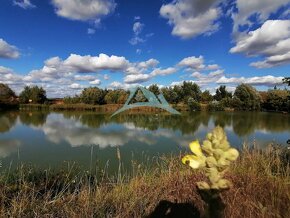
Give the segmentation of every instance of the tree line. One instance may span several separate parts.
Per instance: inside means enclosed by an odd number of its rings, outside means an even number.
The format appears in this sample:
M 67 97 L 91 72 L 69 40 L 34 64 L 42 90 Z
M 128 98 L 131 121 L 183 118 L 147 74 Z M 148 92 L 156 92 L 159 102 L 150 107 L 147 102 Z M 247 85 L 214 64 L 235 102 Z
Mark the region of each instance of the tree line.
M 280 111 L 290 111 L 290 92 L 286 89 L 278 89 L 275 87 L 266 91 L 257 91 L 253 86 L 246 84 L 242 84 L 238 85 L 233 93 L 228 91 L 224 85 L 217 88 L 215 94 L 212 95 L 208 90 L 202 91 L 196 83 L 184 81 L 181 85 L 176 85 L 172 87 L 164 87 L 160 89 L 156 84 L 149 86 L 148 90 L 152 92 L 156 95 L 162 93 L 167 101 L 171 104 L 187 105 L 190 111 L 200 111 L 202 106 L 206 105 L 208 110 L 213 111 L 222 111 L 226 108 L 233 108 L 236 110 L 257 111 L 261 110 Z M 116 104 L 125 104 L 130 92 L 122 89 L 113 90 L 109 89 L 103 89 L 96 87 L 84 88 L 80 94 L 72 97 L 67 97 L 63 98 L 64 104 L 89 104 L 93 105 Z M 36 104 L 42 104 L 49 103 L 46 95 L 46 91 L 41 87 L 35 86 L 26 86 L 22 92 L 18 96 L 10 89 L 8 85 L 0 84 L 0 105 L 3 104 L 17 101 L 23 104 L 33 103 Z M 131 103 L 138 102 L 143 102 L 147 101 L 140 89 L 135 95 Z M 285 77 L 282 81 L 290 87 L 290 77 Z

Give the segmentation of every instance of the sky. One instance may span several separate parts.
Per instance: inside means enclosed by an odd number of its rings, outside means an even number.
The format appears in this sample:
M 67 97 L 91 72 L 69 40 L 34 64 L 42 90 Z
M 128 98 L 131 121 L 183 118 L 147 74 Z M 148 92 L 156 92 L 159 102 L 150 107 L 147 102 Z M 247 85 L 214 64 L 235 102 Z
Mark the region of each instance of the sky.
M 290 0 L 168 0 L 6 0 L 0 0 L 0 83 L 8 84 L 16 93 L 20 93 L 26 85 L 41 85 L 47 92 L 47 97 L 59 97 L 70 96 L 80 93 L 84 88 L 94 86 L 113 89 L 122 88 L 127 89 L 138 85 L 147 86 L 157 83 L 160 87 L 177 85 L 185 81 L 195 82 L 204 90 L 209 90 L 212 94 L 219 85 L 226 85 L 229 91 L 234 91 L 237 84 L 246 83 L 254 86 L 259 90 L 267 90 L 275 87 L 286 88 L 281 79 L 290 75 Z

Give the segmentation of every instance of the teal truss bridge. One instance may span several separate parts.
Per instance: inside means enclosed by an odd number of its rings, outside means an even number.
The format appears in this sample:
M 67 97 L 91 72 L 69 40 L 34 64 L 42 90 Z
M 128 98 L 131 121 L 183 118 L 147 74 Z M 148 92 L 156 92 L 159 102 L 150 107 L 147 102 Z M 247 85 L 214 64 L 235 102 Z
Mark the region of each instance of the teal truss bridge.
M 123 107 L 117 110 L 111 117 L 112 117 L 126 110 L 138 107 L 154 107 L 163 109 L 171 113 L 171 114 L 175 114 L 179 115 L 180 113 L 176 110 L 171 107 L 162 94 L 160 94 L 156 97 L 154 93 L 151 92 L 143 87 L 137 87 L 130 90 L 130 94 L 127 100 L 123 106 Z M 130 103 L 133 98 L 138 91 L 139 90 L 140 90 L 148 101 L 149 102 L 142 102 Z

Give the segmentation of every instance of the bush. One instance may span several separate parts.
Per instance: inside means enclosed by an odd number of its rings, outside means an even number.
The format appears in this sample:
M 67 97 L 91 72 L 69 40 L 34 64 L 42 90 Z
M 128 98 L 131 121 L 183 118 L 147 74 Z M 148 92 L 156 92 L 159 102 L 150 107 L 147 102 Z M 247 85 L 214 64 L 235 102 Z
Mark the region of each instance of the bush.
M 225 97 L 227 98 L 223 98 L 220 102 L 220 104 L 224 107 L 230 107 L 230 108 L 234 107 L 233 99 L 229 97 Z
M 225 108 L 222 102 L 218 102 L 214 101 L 216 102 L 210 102 L 208 105 L 208 110 L 211 111 L 224 111 L 225 109 Z
M 193 98 L 190 97 L 187 102 L 188 106 L 190 111 L 199 111 L 201 110 L 201 106 L 200 103 L 196 102 Z
M 81 103 L 81 101 L 80 97 L 76 95 L 77 96 L 71 97 L 65 97 L 63 100 L 64 104 L 77 104 Z

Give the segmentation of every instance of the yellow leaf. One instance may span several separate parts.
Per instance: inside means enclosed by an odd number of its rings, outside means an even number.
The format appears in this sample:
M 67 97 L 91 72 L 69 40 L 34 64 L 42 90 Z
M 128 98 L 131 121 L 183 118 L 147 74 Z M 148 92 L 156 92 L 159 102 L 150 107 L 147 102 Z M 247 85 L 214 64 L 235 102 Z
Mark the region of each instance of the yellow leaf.
M 200 158 L 196 157 L 198 156 L 192 155 L 187 155 L 182 158 L 182 163 L 188 165 L 192 168 L 195 169 L 199 168 L 200 164 L 201 166 Z
M 192 142 L 189 144 L 189 146 L 191 150 L 195 155 L 201 157 L 199 156 L 203 156 L 203 154 L 201 148 L 201 147 L 198 140 L 196 140 Z

